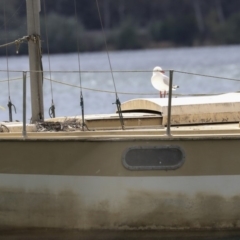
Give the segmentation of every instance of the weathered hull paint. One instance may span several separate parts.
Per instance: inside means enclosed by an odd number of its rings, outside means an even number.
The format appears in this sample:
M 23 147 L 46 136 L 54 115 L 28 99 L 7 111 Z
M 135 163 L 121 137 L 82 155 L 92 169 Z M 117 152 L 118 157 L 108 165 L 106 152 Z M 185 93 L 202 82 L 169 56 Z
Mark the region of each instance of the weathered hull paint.
M 235 175 L 229 176 L 216 176 L 140 177 L 112 177 L 37 175 L 9 174 L 0 174 L 0 225 L 2 230 L 10 228 L 19 229 L 53 228 L 60 229 L 97 230 L 180 230 L 239 229 L 240 225 L 240 176 Z
M 133 139 L 123 138 L 106 138 L 94 140 L 78 139 L 53 139 L 0 140 L 1 153 L 0 160 L 0 229 L 53 229 L 84 230 L 162 230 L 166 231 L 181 230 L 236 230 L 240 229 L 240 150 L 239 146 L 240 140 L 235 136 L 227 136 L 199 138 L 176 138 L 160 139 L 144 136 Z M 129 148 L 137 146 L 147 147 L 166 146 L 178 146 L 184 151 L 185 157 L 184 165 L 175 170 L 149 170 L 131 171 L 125 168 L 122 163 L 123 153 Z

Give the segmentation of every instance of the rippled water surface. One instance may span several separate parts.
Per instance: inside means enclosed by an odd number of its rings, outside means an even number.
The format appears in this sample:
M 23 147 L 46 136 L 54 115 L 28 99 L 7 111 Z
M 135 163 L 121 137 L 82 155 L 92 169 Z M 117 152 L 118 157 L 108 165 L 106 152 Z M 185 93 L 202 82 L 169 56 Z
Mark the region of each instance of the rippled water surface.
M 110 57 L 113 70 L 118 70 L 129 71 L 134 70 L 149 71 L 147 72 L 114 72 L 115 83 L 119 98 L 121 102 L 134 98 L 145 97 L 158 97 L 158 93 L 152 86 L 150 81 L 152 69 L 158 65 L 165 69 L 171 69 L 188 72 L 231 78 L 240 79 L 240 46 L 222 46 L 218 47 L 185 48 L 148 50 L 134 51 L 110 52 Z M 240 91 L 240 82 L 236 81 L 229 81 L 216 78 L 208 78 L 200 76 L 195 76 L 182 73 L 174 73 L 174 83 L 181 86 L 175 93 L 187 94 L 202 93 L 218 93 Z M 56 112 L 57 116 L 71 116 L 80 115 L 81 111 L 79 102 L 80 94 L 80 89 L 72 86 L 68 86 L 53 82 L 52 84 L 53 98 L 56 108 Z M 51 78 L 55 80 L 73 85 L 79 86 L 80 82 L 78 73 L 58 73 L 53 71 L 77 71 L 79 68 L 77 54 L 50 55 L 51 71 Z M 115 93 L 99 92 L 83 89 L 83 92 L 86 114 L 101 113 L 109 113 L 114 112 L 116 106 L 112 104 L 115 100 Z M 21 80 L 7 82 L 0 82 L 0 106 L 7 107 L 9 92 L 12 101 L 15 105 L 17 109 L 17 114 L 14 114 L 14 120 L 22 120 L 22 84 Z M 81 73 L 82 87 L 107 91 L 114 92 L 114 86 L 111 73 Z M 80 55 L 81 67 L 82 71 L 110 70 L 107 56 L 105 52 L 100 53 L 85 53 Z M 21 71 L 29 69 L 27 56 L 15 56 L 8 59 L 9 65 L 9 70 L 17 70 Z M 48 109 L 52 103 L 51 86 L 49 80 L 44 80 L 44 97 L 45 117 L 48 117 Z M 0 70 L 7 70 L 6 57 L 0 57 Z M 30 93 L 30 87 L 28 83 L 28 120 L 31 116 Z M 0 110 L 0 120 L 8 120 L 8 112 L 6 108 L 5 112 Z M 9 79 L 23 76 L 21 72 L 9 72 Z M 45 70 L 49 70 L 48 58 L 45 54 L 43 57 L 43 65 Z M 8 79 L 7 72 L 0 71 L 0 81 Z M 50 73 L 45 73 L 46 78 L 50 77 Z M 123 94 L 121 93 L 136 93 L 134 94 Z

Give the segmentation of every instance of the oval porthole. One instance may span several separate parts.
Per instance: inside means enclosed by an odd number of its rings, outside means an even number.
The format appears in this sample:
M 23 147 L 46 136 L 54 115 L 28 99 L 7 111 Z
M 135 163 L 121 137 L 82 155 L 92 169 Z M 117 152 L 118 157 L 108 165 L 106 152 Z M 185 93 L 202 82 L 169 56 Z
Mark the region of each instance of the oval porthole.
M 183 150 L 178 146 L 152 146 L 144 147 L 139 146 L 133 147 L 127 149 L 124 153 L 122 159 L 123 164 L 127 169 L 132 170 L 175 170 L 183 165 L 185 159 L 185 155 Z

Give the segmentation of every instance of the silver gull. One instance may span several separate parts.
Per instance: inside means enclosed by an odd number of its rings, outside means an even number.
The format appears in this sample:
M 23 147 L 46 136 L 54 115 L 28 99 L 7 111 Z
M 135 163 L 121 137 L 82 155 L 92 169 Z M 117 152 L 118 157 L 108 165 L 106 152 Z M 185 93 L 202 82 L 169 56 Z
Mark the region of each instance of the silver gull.
M 152 74 L 151 82 L 154 88 L 158 90 L 160 93 L 160 97 L 164 96 L 165 97 L 169 90 L 169 77 L 164 74 L 164 72 L 161 67 L 157 66 L 153 69 L 153 76 Z M 175 90 L 180 87 L 176 85 L 175 84 L 172 88 L 172 90 Z

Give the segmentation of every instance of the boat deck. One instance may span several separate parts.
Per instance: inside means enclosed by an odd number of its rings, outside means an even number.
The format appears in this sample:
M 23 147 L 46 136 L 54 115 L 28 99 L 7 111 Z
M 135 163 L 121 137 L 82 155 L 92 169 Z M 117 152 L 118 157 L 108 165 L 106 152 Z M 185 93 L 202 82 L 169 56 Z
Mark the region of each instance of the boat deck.
M 172 101 L 170 117 L 169 116 L 168 99 L 161 99 L 157 98 L 147 99 L 133 99 L 122 104 L 122 112 L 124 127 L 121 124 L 118 113 L 88 115 L 84 116 L 84 130 L 82 127 L 82 116 L 53 118 L 34 124 L 26 124 L 26 131 L 23 135 L 23 128 L 24 124 L 20 122 L 0 122 L 0 139 L 43 139 L 47 138 L 54 139 L 83 139 L 87 140 L 98 139 L 117 139 L 152 138 L 156 139 L 165 138 L 188 138 L 209 137 L 213 138 L 226 137 L 240 137 L 240 127 L 239 123 L 240 119 L 240 93 L 230 93 L 214 96 L 173 98 Z M 168 122 L 169 117 L 171 126 L 167 126 Z
M 235 137 L 240 137 L 240 127 L 239 123 L 227 123 L 217 124 L 199 125 L 179 126 L 175 126 L 171 127 L 171 136 L 166 135 L 167 127 L 160 126 L 140 127 L 142 126 L 128 127 L 123 130 L 119 128 L 106 130 L 102 129 L 91 129 L 83 131 L 79 129 L 71 129 L 71 131 L 45 131 L 37 132 L 36 125 L 32 124 L 27 124 L 27 134 L 26 138 L 23 137 L 22 132 L 22 123 L 18 122 L 19 123 L 2 123 L 9 129 L 9 133 L 6 128 L 2 128 L 2 132 L 0 132 L 0 139 L 43 139 L 47 138 L 56 139 L 66 138 L 83 139 L 103 139 L 136 138 L 167 138 L 190 137 L 206 137 L 206 136 L 218 138 L 219 137 Z

